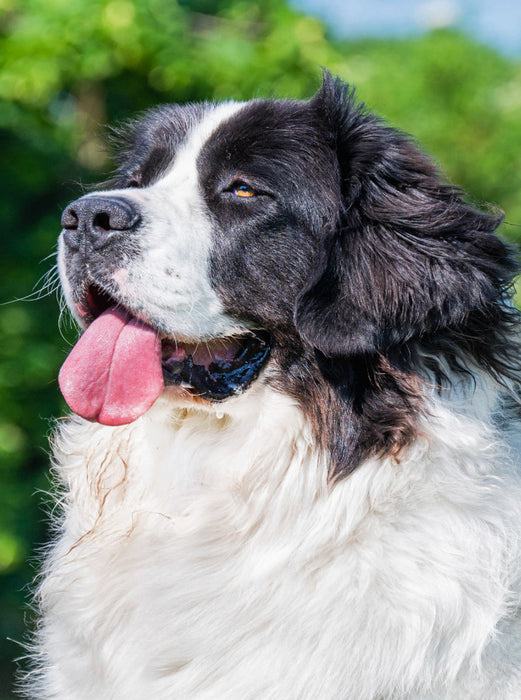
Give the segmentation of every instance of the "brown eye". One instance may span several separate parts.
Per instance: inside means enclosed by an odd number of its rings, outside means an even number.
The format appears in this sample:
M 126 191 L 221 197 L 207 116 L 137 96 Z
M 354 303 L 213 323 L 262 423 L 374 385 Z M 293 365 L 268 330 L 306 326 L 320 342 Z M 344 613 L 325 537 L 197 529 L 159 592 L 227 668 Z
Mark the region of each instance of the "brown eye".
M 234 186 L 232 192 L 237 196 L 242 198 L 246 198 L 255 196 L 256 192 L 250 186 L 243 183 L 242 184 L 238 184 Z

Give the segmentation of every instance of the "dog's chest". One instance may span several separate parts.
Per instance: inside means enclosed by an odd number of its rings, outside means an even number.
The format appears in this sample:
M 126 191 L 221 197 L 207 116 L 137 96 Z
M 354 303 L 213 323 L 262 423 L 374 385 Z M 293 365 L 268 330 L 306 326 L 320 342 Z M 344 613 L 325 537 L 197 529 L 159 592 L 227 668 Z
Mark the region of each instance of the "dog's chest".
M 83 699 L 76 688 L 93 687 L 93 698 L 252 698 L 378 697 L 379 688 L 414 687 L 426 664 L 435 662 L 440 673 L 467 665 L 493 627 L 493 608 L 501 605 L 504 589 L 499 570 L 507 543 L 496 530 L 497 510 L 486 513 L 486 499 L 492 503 L 486 480 L 468 475 L 465 492 L 441 496 L 451 469 L 459 469 L 480 440 L 460 451 L 460 464 L 442 465 L 443 447 L 416 447 L 416 472 L 408 472 L 410 466 L 369 463 L 333 489 L 326 484 L 324 458 L 314 446 L 306 427 L 289 406 L 280 405 L 264 417 L 236 427 L 230 419 L 213 417 L 197 422 L 142 422 L 139 430 L 107 429 L 81 424 L 66 436 L 58 459 L 70 492 L 64 530 L 41 591 L 48 618 L 44 629 L 47 651 L 54 664 L 52 680 L 63 697 Z M 431 458 L 439 461 L 440 474 L 433 480 Z M 477 502 L 486 518 L 473 517 Z

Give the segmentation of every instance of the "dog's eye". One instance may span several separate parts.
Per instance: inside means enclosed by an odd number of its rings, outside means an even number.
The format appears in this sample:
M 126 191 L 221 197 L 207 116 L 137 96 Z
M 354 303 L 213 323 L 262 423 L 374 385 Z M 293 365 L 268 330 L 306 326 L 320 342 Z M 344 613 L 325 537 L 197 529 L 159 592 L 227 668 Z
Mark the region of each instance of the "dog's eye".
M 224 195 L 227 200 L 240 198 L 244 200 L 253 198 L 261 200 L 274 198 L 274 194 L 267 188 L 262 186 L 258 187 L 249 184 L 243 180 L 238 179 L 233 181 L 223 189 L 221 190 L 221 194 Z
M 247 198 L 252 197 L 256 195 L 256 193 L 254 189 L 248 185 L 244 183 L 234 183 L 231 189 L 232 193 L 236 196 L 242 198 Z

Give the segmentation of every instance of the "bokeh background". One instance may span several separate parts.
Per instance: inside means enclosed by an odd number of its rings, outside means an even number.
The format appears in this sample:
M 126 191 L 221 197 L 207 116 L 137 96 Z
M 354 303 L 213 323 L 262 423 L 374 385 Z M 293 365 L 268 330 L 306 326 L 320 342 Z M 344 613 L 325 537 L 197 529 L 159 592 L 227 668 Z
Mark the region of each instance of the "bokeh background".
M 0 622 L 0 700 L 12 697 L 14 658 L 23 655 L 24 625 L 31 625 L 30 587 L 37 571 L 38 549 L 47 539 L 46 512 L 50 507 L 47 438 L 54 418 L 66 412 L 55 380 L 75 333 L 65 313 L 60 321 L 52 266 L 61 209 L 90 183 L 102 180 L 111 171 L 105 125 L 119 122 L 159 102 L 274 96 L 307 98 L 318 88 L 322 65 L 358 87 L 358 97 L 399 127 L 413 133 L 454 182 L 466 189 L 475 202 L 498 204 L 507 214 L 501 234 L 512 241 L 521 241 L 521 4 L 516 0 L 449 2 L 315 0 L 165 0 L 0 0 L 0 237 Z

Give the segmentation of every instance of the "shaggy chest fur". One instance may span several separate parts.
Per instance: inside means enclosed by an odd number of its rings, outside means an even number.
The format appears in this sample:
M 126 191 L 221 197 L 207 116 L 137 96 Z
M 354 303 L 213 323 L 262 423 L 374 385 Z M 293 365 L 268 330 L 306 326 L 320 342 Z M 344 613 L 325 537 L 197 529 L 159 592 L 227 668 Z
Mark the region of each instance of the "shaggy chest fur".
M 520 697 L 519 646 L 507 632 L 495 639 L 494 630 L 519 597 L 518 543 L 513 523 L 521 517 L 521 487 L 510 463 L 507 446 L 481 417 L 463 418 L 446 404 L 434 403 L 431 427 L 401 462 L 373 460 L 364 463 L 349 479 L 332 485 L 324 481 L 325 467 L 301 411 L 285 397 L 265 389 L 262 402 L 246 402 L 236 414 L 218 415 L 158 406 L 131 428 L 106 428 L 76 420 L 63 426 L 56 449 L 58 471 L 66 485 L 64 533 L 55 549 L 41 593 L 49 621 L 42 630 L 50 666 L 40 697 L 75 698 L 386 698 L 427 697 L 439 687 L 441 698 Z M 510 648 L 506 671 L 495 666 L 498 647 Z

